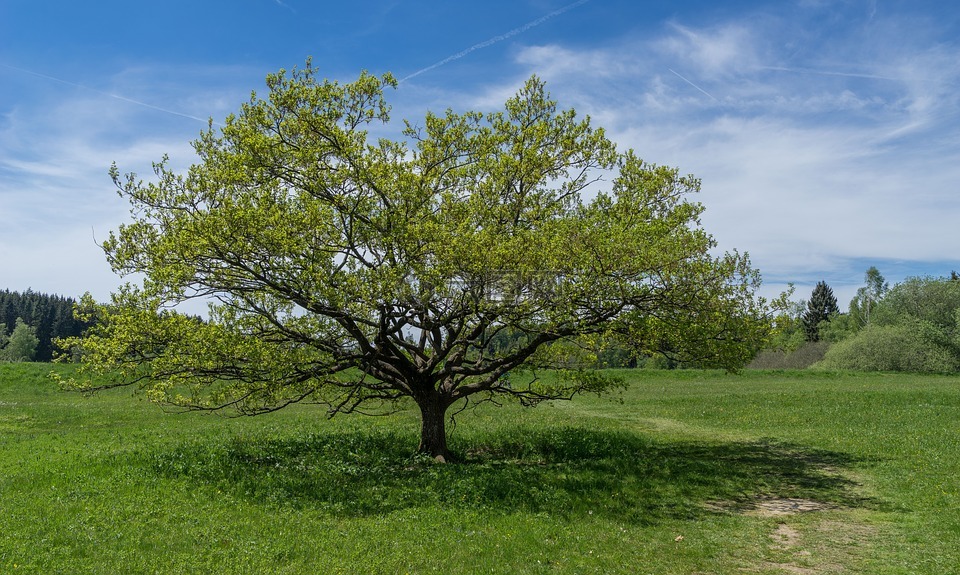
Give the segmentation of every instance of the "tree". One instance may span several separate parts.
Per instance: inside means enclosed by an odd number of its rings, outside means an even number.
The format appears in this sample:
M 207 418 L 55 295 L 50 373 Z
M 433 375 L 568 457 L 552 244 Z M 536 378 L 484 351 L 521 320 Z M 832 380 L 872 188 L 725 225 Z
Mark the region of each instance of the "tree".
M 839 310 L 836 299 L 831 288 L 824 281 L 820 281 L 815 287 L 812 293 L 811 298 L 807 303 L 807 309 L 802 316 L 802 320 L 807 339 L 809 341 L 819 341 L 820 337 L 819 331 L 821 323 L 829 321 L 832 314 L 836 314 Z
M 871 313 L 889 289 L 889 285 L 876 267 L 872 266 L 865 272 L 865 286 L 858 289 L 856 295 L 850 304 L 850 313 L 856 318 L 861 326 L 869 325 L 871 320 Z
M 319 403 L 333 415 L 412 398 L 422 417 L 419 451 L 447 459 L 446 411 L 497 397 L 511 397 L 526 405 L 617 387 L 618 380 L 571 364 L 569 353 L 611 334 L 627 338 L 644 351 L 660 349 L 732 370 L 749 360 L 766 328 L 764 301 L 754 295 L 760 277 L 742 254 L 710 255 L 716 241 L 698 225 L 703 206 L 686 198 L 701 185 L 697 179 L 642 161 L 631 151 L 620 153 L 602 131 L 569 110 L 558 110 L 539 79 L 531 78 L 500 112 L 427 114 L 422 127 L 406 122 L 402 140 L 368 140 L 366 125 L 390 120 L 383 90 L 397 84 L 392 77 L 364 74 L 348 85 L 320 79 L 308 61 L 306 68 L 268 76 L 269 97 L 254 96 L 218 130 L 211 127 L 193 144 L 200 159 L 185 175 L 172 172 L 165 160 L 155 165 L 156 182 L 145 183 L 111 168 L 120 194 L 132 203 L 134 217 L 102 244 L 109 262 L 120 274 L 143 274 L 143 285 L 126 285 L 104 306 L 84 298 L 85 318 L 99 321 L 78 344 L 88 369 L 115 377 L 107 383 L 66 382 L 81 389 L 137 384 L 155 401 L 188 409 L 235 409 L 244 415 L 269 412 L 297 402 Z M 209 317 L 197 322 L 168 308 L 197 297 L 210 302 Z M 541 380 L 535 370 L 562 367 L 557 379 Z M 616 175 L 606 190 L 592 191 L 610 171 Z
M 26 324 L 22 319 L 17 318 L 14 329 L 8 338 L 6 346 L 0 352 L 4 360 L 14 362 L 27 361 L 31 361 L 34 357 L 39 340 L 36 336 L 34 328 Z
M 960 366 L 960 283 L 949 278 L 912 277 L 888 290 L 873 312 L 870 325 L 829 352 L 824 361 L 824 366 L 851 369 L 944 372 L 955 372 Z

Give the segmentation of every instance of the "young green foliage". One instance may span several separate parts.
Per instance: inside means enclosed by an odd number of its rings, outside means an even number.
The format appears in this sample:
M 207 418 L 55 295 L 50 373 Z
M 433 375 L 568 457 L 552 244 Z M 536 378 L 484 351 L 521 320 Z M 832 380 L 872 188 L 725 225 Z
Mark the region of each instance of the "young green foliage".
M 760 278 L 744 254 L 710 255 L 716 243 L 698 224 L 702 206 L 686 199 L 701 183 L 672 169 L 645 163 L 631 151 L 619 153 L 603 131 L 550 100 L 542 81 L 533 77 L 497 112 L 428 114 L 421 126 L 406 122 L 402 140 L 369 140 L 366 125 L 390 120 L 383 90 L 397 85 L 392 77 L 365 74 L 349 85 L 320 79 L 308 62 L 305 69 L 268 76 L 269 96 L 253 98 L 219 130 L 210 128 L 193 144 L 200 159 L 185 175 L 172 172 L 164 161 L 155 165 L 156 181 L 145 182 L 111 169 L 121 195 L 131 201 L 133 218 L 103 244 L 108 260 L 117 273 L 144 275 L 142 285 L 124 287 L 109 305 L 83 304 L 100 321 L 83 340 L 70 341 L 89 368 L 117 376 L 113 385 L 139 384 L 155 401 L 193 409 L 234 408 L 249 415 L 274 410 L 293 402 L 320 402 L 333 414 L 409 397 L 419 406 L 423 420 L 420 451 L 448 458 L 444 426 L 447 410 L 456 403 L 504 396 L 529 404 L 617 387 L 616 379 L 578 369 L 567 353 L 612 335 L 629 337 L 641 351 L 661 351 L 734 370 L 749 360 L 767 328 L 765 303 L 754 295 Z M 195 297 L 211 301 L 208 321 L 199 321 L 164 309 Z M 544 384 L 536 369 L 565 367 L 563 379 Z M 609 173 L 614 177 L 606 192 L 584 193 Z
M 865 273 L 865 285 L 857 290 L 856 295 L 850 303 L 850 314 L 856 318 L 860 326 L 865 326 L 870 324 L 871 320 L 871 314 L 876 306 L 880 303 L 884 296 L 890 289 L 889 284 L 875 266 L 871 266 Z
M 35 328 L 26 324 L 22 318 L 17 318 L 14 329 L 8 338 L 4 333 L 0 332 L 0 360 L 13 362 L 30 361 L 34 358 L 39 341 L 37 337 Z

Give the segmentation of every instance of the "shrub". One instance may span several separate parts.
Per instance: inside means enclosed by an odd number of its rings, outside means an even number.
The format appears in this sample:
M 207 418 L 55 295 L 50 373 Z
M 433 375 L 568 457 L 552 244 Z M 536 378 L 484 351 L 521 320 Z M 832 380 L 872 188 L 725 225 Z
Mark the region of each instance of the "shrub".
M 792 351 L 784 350 L 762 350 L 746 368 L 750 369 L 805 369 L 822 360 L 831 345 L 825 341 L 807 342 Z
M 835 344 L 815 367 L 827 369 L 847 369 L 863 371 L 944 372 L 953 372 L 960 369 L 957 358 L 951 351 L 931 340 L 923 329 L 913 322 L 894 325 L 870 325 L 851 338 Z

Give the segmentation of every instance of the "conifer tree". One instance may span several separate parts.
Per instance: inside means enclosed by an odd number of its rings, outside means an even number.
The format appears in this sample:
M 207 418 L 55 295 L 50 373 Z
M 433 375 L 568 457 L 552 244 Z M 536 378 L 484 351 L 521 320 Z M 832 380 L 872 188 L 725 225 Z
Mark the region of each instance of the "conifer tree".
M 807 308 L 802 317 L 802 321 L 806 335 L 807 341 L 820 341 L 819 330 L 821 322 L 830 321 L 831 315 L 839 311 L 837 300 L 833 293 L 832 289 L 827 285 L 825 281 L 820 281 L 815 287 L 812 293 L 811 298 L 807 303 Z

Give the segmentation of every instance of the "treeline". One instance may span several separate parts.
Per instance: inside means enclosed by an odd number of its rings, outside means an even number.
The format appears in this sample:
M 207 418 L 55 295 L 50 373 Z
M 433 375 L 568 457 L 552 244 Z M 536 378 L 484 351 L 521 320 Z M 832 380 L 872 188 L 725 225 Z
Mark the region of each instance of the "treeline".
M 865 274 L 865 282 L 848 305 L 846 312 L 841 311 L 831 289 L 825 282 L 818 283 L 809 300 L 794 303 L 793 309 L 778 318 L 777 329 L 767 348 L 756 357 L 750 367 L 767 369 L 798 368 L 847 369 L 865 371 L 892 371 L 946 373 L 960 372 L 960 276 L 955 272 L 943 277 L 913 277 L 891 287 L 877 268 L 871 267 Z
M 0 359 L 11 361 L 32 361 L 47 362 L 52 360 L 55 351 L 53 343 L 57 338 L 79 336 L 89 326 L 74 318 L 73 310 L 75 302 L 72 298 L 38 293 L 28 290 L 23 293 L 3 289 L 0 293 Z M 31 351 L 29 344 L 31 335 L 35 342 Z

